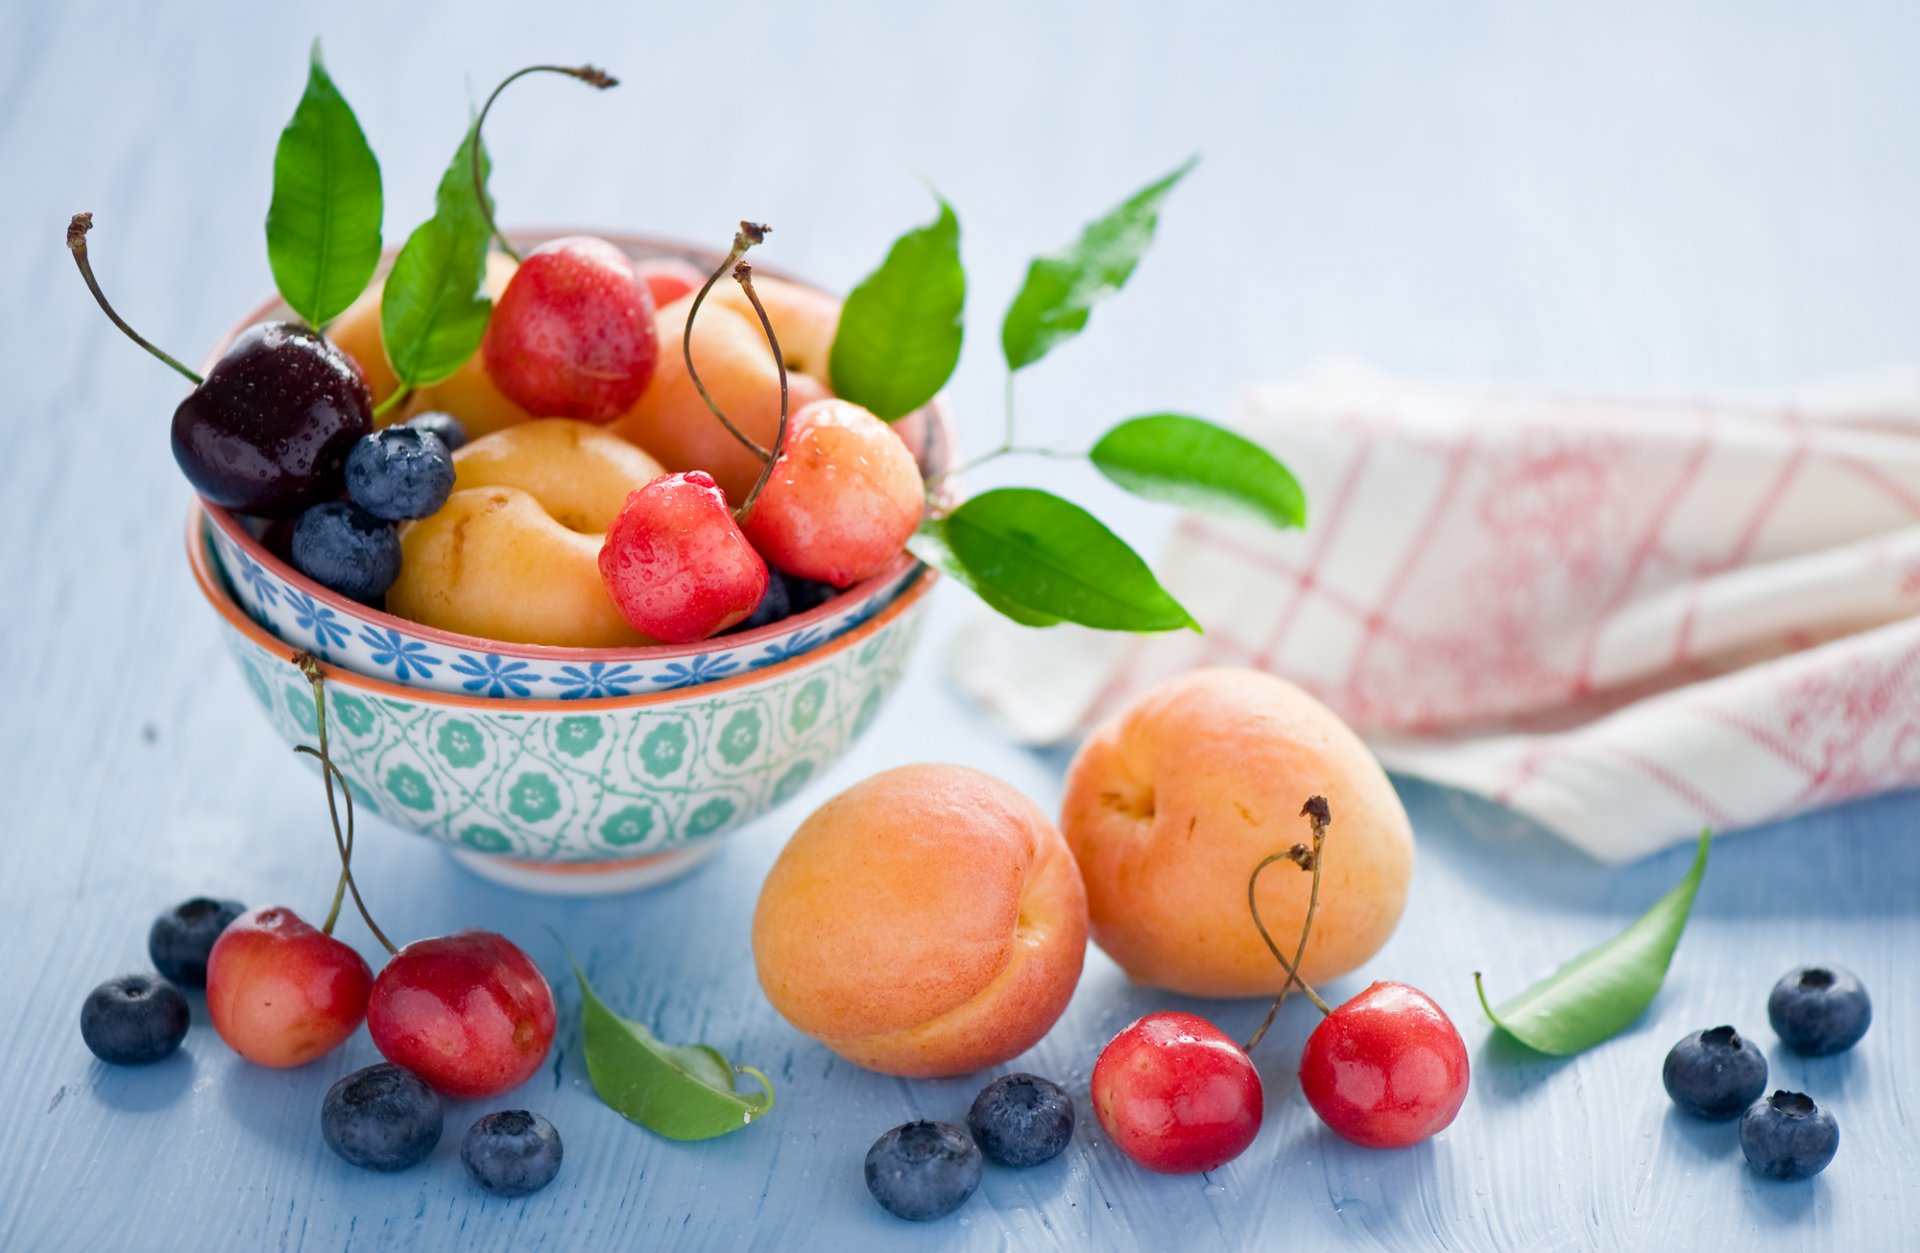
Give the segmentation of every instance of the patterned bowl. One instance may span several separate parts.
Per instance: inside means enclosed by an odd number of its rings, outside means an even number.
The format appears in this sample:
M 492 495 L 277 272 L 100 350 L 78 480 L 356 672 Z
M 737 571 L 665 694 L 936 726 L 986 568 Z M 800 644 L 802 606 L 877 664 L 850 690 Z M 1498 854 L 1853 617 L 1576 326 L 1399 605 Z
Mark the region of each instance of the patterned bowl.
M 892 601 L 859 625 L 810 651 L 691 688 L 595 698 L 502 700 L 410 688 L 326 666 L 330 755 L 348 782 L 357 807 L 448 845 L 458 859 L 486 878 L 529 890 L 564 895 L 596 895 L 631 890 L 682 874 L 717 847 L 721 835 L 782 803 L 842 755 L 870 723 L 896 684 L 919 634 L 935 572 L 921 569 Z M 253 622 L 216 571 L 206 531 L 197 515 L 188 520 L 187 549 L 195 580 L 224 625 L 227 644 L 251 692 L 278 734 L 292 744 L 312 742 L 316 728 L 310 687 L 291 661 L 299 649 Z
M 622 697 L 689 687 L 777 665 L 847 634 L 885 608 L 922 572 L 921 564 L 904 552 L 879 573 L 814 608 L 761 628 L 691 644 L 615 649 L 560 648 L 498 641 L 440 630 L 391 615 L 329 591 L 293 569 L 262 542 L 263 524 L 201 501 L 190 514 L 190 526 L 204 513 L 219 571 L 246 616 L 281 639 L 349 672 L 423 690 L 517 700 Z M 894 424 L 929 476 L 952 464 L 952 416 L 943 399 L 938 399 Z M 671 256 L 711 270 L 722 256 L 709 250 L 637 236 L 602 234 L 637 258 Z M 290 316 L 283 304 L 270 300 L 233 328 L 209 356 L 208 367 L 243 329 L 265 319 Z M 516 233 L 517 243 L 531 247 L 553 236 L 553 231 Z M 755 266 L 757 272 L 798 282 L 772 268 Z

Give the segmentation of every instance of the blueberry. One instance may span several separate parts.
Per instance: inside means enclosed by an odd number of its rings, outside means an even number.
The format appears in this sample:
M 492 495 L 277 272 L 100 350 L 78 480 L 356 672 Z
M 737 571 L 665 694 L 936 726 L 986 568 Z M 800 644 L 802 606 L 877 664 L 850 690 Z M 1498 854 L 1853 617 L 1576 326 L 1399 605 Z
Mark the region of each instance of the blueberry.
M 805 613 L 824 604 L 841 593 L 829 583 L 784 575 L 777 576 L 785 581 L 791 614 Z
M 376 518 L 389 521 L 424 518 L 443 506 L 454 485 L 455 473 L 450 450 L 435 432 L 408 425 L 390 426 L 361 438 L 352 448 L 345 461 L 345 486 L 351 500 Z
M 185 1037 L 190 1021 L 189 1005 L 180 990 L 156 975 L 140 973 L 120 976 L 98 986 L 86 998 L 80 1016 L 81 1033 L 88 1048 L 102 1061 L 117 1065 L 148 1064 L 174 1054 Z
M 401 561 L 400 544 L 393 524 L 372 516 L 354 504 L 335 501 L 308 508 L 295 526 L 291 543 L 291 557 L 296 568 L 325 587 L 360 602 L 376 602 L 398 577 Z
M 1871 1023 L 1871 1005 L 1867 992 L 1856 976 L 1839 966 L 1801 967 L 1788 973 L 1774 987 L 1768 999 L 1768 1014 L 1772 1027 L 1786 1046 L 1798 1054 L 1818 1056 L 1842 1052 L 1860 1041 Z
M 148 939 L 148 952 L 157 970 L 174 984 L 198 987 L 205 986 L 208 959 L 214 943 L 228 924 L 245 912 L 245 906 L 235 901 L 195 897 L 160 915 L 151 926 Z
M 406 1169 L 425 1159 L 437 1145 L 442 1133 L 443 1117 L 440 1099 L 418 1075 L 391 1063 L 379 1063 L 346 1076 L 331 1086 L 323 1101 L 321 1120 L 325 1142 L 345 1161 L 369 1171 L 390 1172 Z
M 1833 1159 L 1840 1139 L 1837 1124 L 1832 1115 L 1803 1094 L 1776 1090 L 1770 1097 L 1755 1101 L 1741 1118 L 1740 1143 L 1749 1164 L 1764 1175 L 1781 1180 L 1804 1180 L 1822 1171 Z
M 1075 1126 L 1075 1110 L 1069 1094 L 1057 1084 L 1032 1074 L 1014 1073 L 991 1081 L 976 1097 L 968 1114 L 968 1129 L 986 1157 L 1011 1167 L 1031 1167 L 1059 1155 L 1071 1140 Z
M 982 1153 L 965 1131 L 949 1124 L 917 1120 L 885 1132 L 872 1146 L 865 1158 L 865 1178 L 870 1191 L 880 1205 L 898 1217 L 916 1221 L 932 1220 L 955 1210 L 971 1196 L 981 1180 Z
M 749 617 L 722 634 L 731 634 L 750 630 L 780 621 L 788 617 L 791 611 L 788 590 L 784 578 L 777 573 L 772 573 L 765 594 L 760 603 Z
M 538 1191 L 552 1181 L 560 1167 L 564 1150 L 555 1127 L 545 1117 L 523 1110 L 507 1110 L 486 1115 L 472 1125 L 464 1137 L 460 1152 L 462 1162 L 473 1181 L 492 1195 L 518 1198 Z
M 440 439 L 450 453 L 458 450 L 469 442 L 469 435 L 463 424 L 456 418 L 444 412 L 431 411 L 417 414 L 405 421 L 404 426 L 434 434 Z
M 1663 1079 L 1667 1092 L 1677 1106 L 1685 1112 L 1704 1119 L 1725 1120 L 1738 1116 L 1764 1093 L 1768 1067 L 1763 1054 L 1753 1042 L 1740 1036 L 1730 1025 L 1694 1032 L 1680 1040 L 1667 1055 L 1663 1068 Z

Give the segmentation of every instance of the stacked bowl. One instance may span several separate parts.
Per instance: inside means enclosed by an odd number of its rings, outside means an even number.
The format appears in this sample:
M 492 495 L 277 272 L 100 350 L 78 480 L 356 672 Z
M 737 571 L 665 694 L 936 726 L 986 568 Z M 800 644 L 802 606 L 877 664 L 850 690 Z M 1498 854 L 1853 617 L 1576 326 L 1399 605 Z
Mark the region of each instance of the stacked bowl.
M 782 621 L 692 644 L 590 649 L 528 645 L 454 634 L 400 618 L 326 590 L 271 552 L 261 523 L 197 501 L 186 524 L 189 563 L 253 696 L 278 734 L 291 744 L 312 744 L 318 729 L 311 687 L 293 659 L 307 651 L 323 662 L 329 754 L 345 779 L 358 809 L 447 844 L 457 858 L 487 878 L 536 891 L 580 896 L 626 891 L 682 874 L 715 849 L 721 835 L 783 803 L 837 759 L 865 731 L 900 678 L 918 636 L 935 573 L 904 553 L 875 576 Z M 929 475 L 950 462 L 950 422 L 938 401 L 899 424 Z M 714 265 L 701 251 L 615 237 L 637 257 L 671 254 Z M 268 304 L 241 326 L 286 314 Z

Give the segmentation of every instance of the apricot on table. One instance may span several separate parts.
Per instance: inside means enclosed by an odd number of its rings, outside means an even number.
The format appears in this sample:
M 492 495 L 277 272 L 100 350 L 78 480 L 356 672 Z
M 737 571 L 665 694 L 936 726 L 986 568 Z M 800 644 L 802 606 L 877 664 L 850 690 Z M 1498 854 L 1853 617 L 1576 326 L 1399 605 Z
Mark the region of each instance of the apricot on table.
M 1262 858 L 1306 841 L 1307 827 L 1299 813 L 1308 796 L 1326 796 L 1331 811 L 1318 913 L 1302 964 L 1302 975 L 1313 984 L 1353 971 L 1388 940 L 1402 912 L 1413 863 L 1413 839 L 1405 811 L 1381 767 L 1355 734 L 1325 706 L 1291 683 L 1261 671 L 1209 668 L 1175 677 L 1131 703 L 1092 734 L 1069 767 L 1060 825 L 1085 880 L 1093 939 L 1137 982 L 1199 997 L 1275 995 L 1287 977 L 1259 937 L 1247 906 L 1247 879 Z M 1289 957 L 1309 903 L 1310 875 L 1277 865 L 1260 877 L 1257 897 L 1263 922 Z
M 735 505 L 742 501 L 761 471 L 761 461 L 721 425 L 701 398 L 688 373 L 682 345 L 691 294 L 658 310 L 656 325 L 660 350 L 652 380 L 635 405 L 611 427 L 661 460 L 672 471 L 701 470 L 711 473 Z M 730 279 L 714 287 L 695 322 L 692 352 L 702 383 L 735 425 L 765 448 L 774 445 L 779 421 L 779 375 L 759 323 L 744 297 Z M 840 313 L 837 299 L 790 283 L 756 276 L 754 281 L 788 365 L 790 414 L 830 394 L 826 379 L 828 356 Z
M 885 770 L 826 802 L 801 825 L 772 868 L 763 886 L 753 921 L 753 948 L 759 981 L 770 1002 L 794 1027 L 859 1065 L 884 1073 L 917 1077 L 956 1075 L 1000 1064 L 1038 1043 L 1063 1012 L 1080 977 L 1087 933 L 1086 898 L 1067 846 L 1042 811 L 1019 792 L 993 777 L 960 766 L 924 764 Z

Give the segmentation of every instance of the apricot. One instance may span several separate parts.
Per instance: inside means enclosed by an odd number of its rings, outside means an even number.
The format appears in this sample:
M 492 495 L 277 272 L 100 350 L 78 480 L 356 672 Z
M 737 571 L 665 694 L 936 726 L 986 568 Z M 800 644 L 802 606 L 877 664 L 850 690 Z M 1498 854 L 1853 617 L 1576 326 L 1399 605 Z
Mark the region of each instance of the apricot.
M 390 612 L 430 626 L 496 640 L 568 647 L 628 647 L 654 642 L 629 624 L 608 595 L 599 570 L 599 551 L 629 494 L 662 474 L 659 464 L 637 448 L 600 427 L 565 419 L 541 419 L 509 427 L 475 440 L 454 454 L 455 489 L 438 513 L 403 527 L 401 573 L 386 595 Z
M 686 369 L 683 338 L 691 294 L 660 309 L 655 317 L 660 352 L 652 380 L 633 408 L 611 428 L 655 455 L 672 471 L 701 470 L 711 473 L 734 504 L 742 501 L 761 471 L 761 461 L 722 426 L 701 398 Z M 728 279 L 712 290 L 694 326 L 693 353 L 702 383 L 734 424 L 764 447 L 772 447 L 779 427 L 779 375 L 757 319 L 737 286 Z M 790 414 L 831 393 L 825 381 L 829 351 L 840 313 L 837 299 L 777 279 L 754 279 L 788 365 Z
M 1320 904 L 1301 968 L 1309 983 L 1329 980 L 1356 969 L 1387 942 L 1401 914 L 1413 864 L 1413 840 L 1406 813 L 1381 767 L 1353 732 L 1323 705 L 1284 679 L 1253 670 L 1208 669 L 1177 676 L 1136 700 L 1093 732 L 1069 768 L 1060 824 L 1086 884 L 1093 939 L 1137 982 L 1201 997 L 1275 995 L 1287 977 L 1258 935 L 1247 906 L 1248 877 L 1262 858 L 1311 839 L 1300 807 L 1312 795 L 1326 796 L 1333 817 L 1325 847 Z M 1284 863 L 1270 867 L 1260 876 L 1257 898 L 1263 922 L 1289 958 L 1298 941 L 1310 892 L 1310 875 Z
M 1065 842 L 1041 810 L 1014 789 L 993 777 L 960 766 L 924 764 L 885 770 L 829 800 L 802 824 L 771 869 L 759 897 L 751 932 L 758 979 L 771 1004 L 795 1027 L 856 1064 L 885 1073 L 916 1077 L 956 1075 L 1003 1063 L 1037 1043 L 1063 1013 L 1081 973 L 1087 933 L 1086 897 Z

